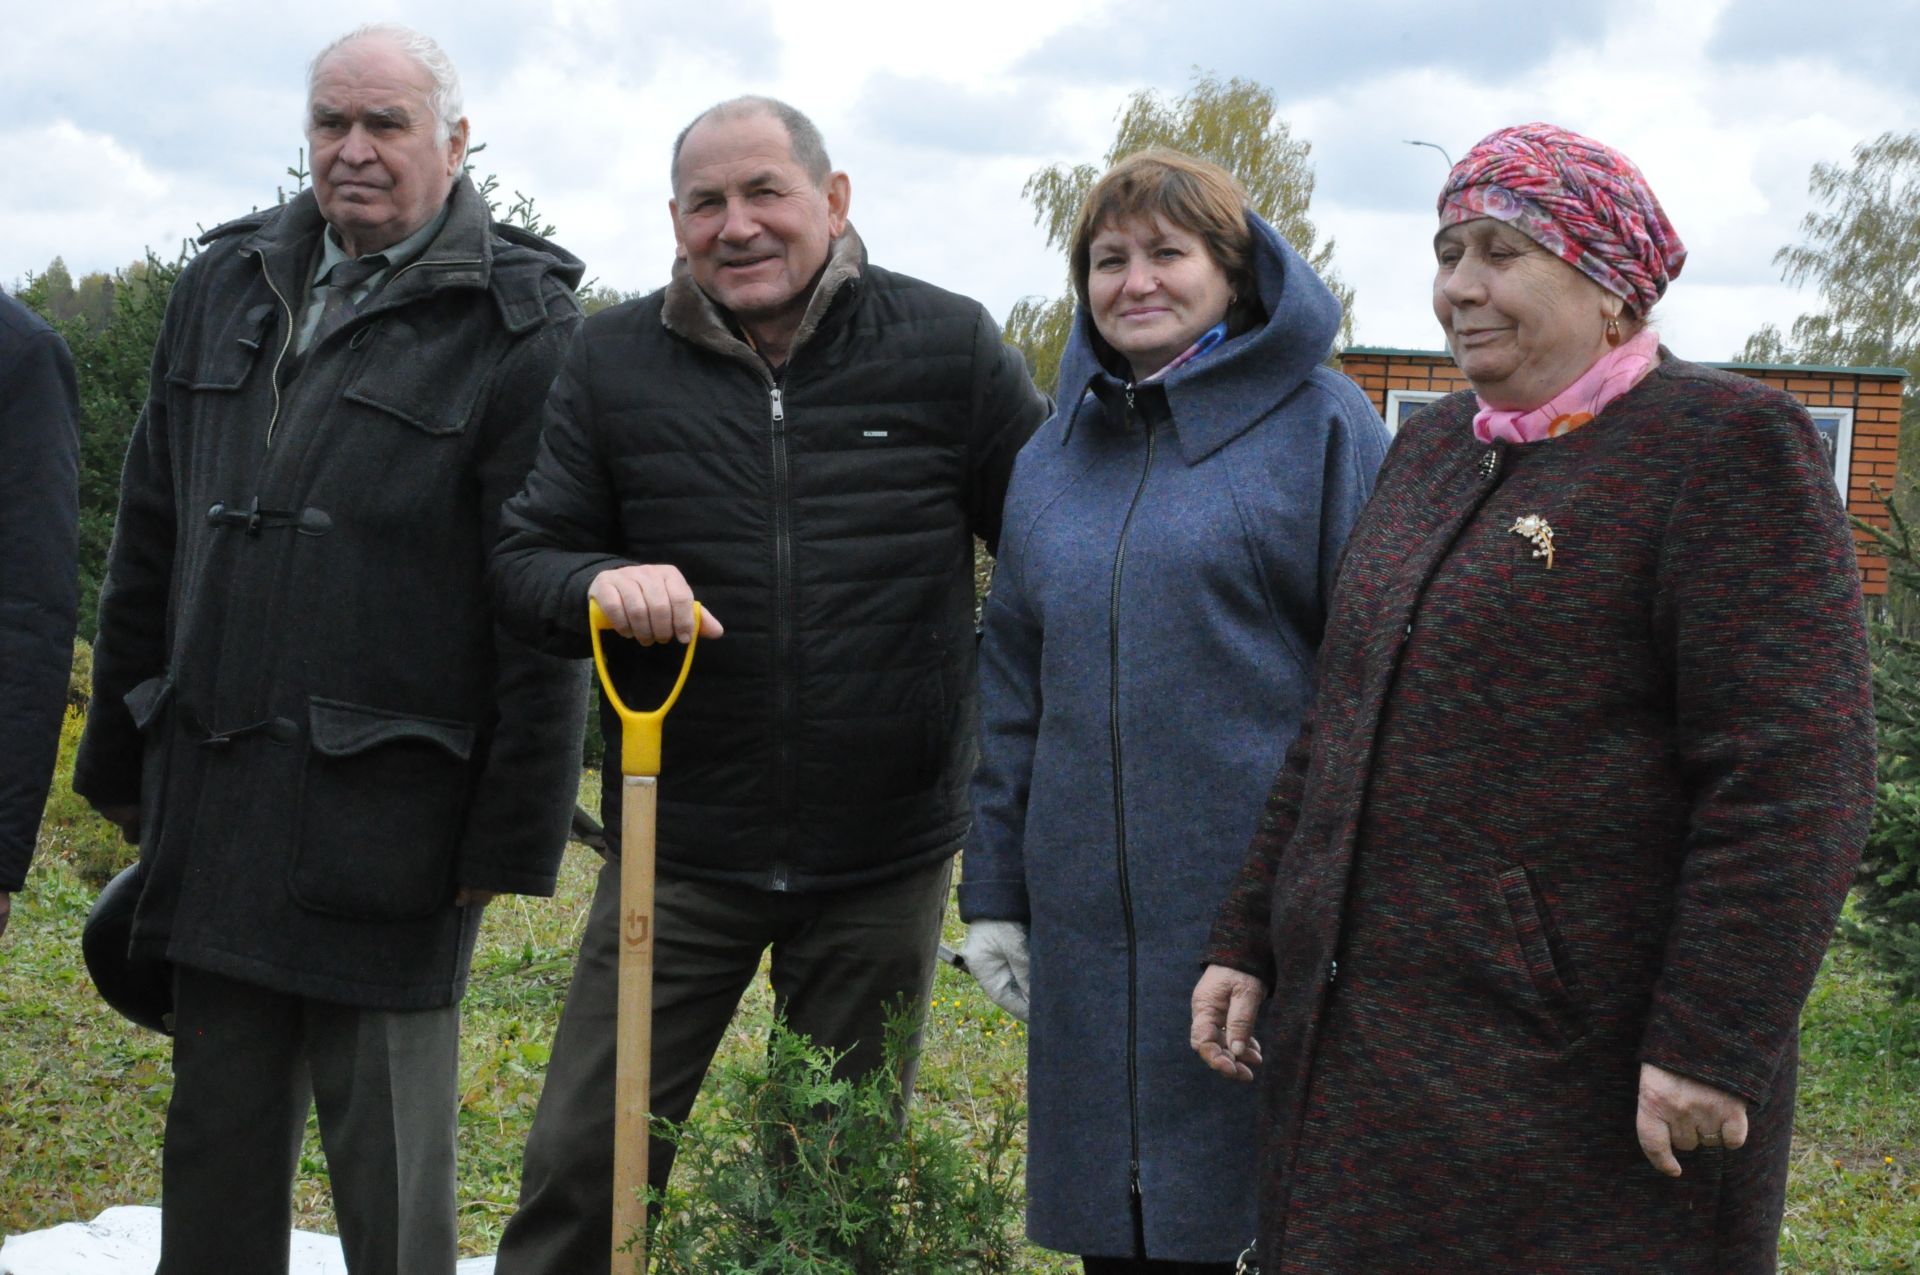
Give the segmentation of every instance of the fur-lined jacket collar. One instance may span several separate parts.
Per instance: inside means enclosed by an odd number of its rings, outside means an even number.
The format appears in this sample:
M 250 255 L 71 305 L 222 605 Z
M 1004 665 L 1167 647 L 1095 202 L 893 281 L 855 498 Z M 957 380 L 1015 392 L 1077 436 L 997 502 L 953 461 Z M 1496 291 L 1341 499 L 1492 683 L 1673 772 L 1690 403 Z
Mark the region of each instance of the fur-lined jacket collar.
M 767 370 L 768 363 L 743 338 L 735 321 L 696 284 L 685 259 L 676 259 L 662 309 L 662 324 L 672 333 L 705 348 Z M 788 363 L 817 331 L 835 300 L 844 289 L 852 296 L 867 260 L 864 244 L 850 223 L 832 244 L 829 256 L 787 353 Z

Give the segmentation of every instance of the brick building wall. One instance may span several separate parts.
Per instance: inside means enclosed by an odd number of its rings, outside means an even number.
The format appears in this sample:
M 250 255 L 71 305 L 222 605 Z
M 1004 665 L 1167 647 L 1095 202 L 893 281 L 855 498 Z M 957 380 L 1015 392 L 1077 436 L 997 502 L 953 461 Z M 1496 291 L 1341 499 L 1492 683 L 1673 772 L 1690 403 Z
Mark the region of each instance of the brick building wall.
M 1793 394 L 1822 422 L 1830 443 L 1849 456 L 1844 494 L 1849 512 L 1872 524 L 1887 526 L 1886 506 L 1874 495 L 1873 485 L 1890 492 L 1894 481 L 1904 373 L 1903 369 L 1782 366 L 1723 363 L 1710 365 L 1738 372 Z M 1339 366 L 1367 395 L 1392 428 L 1413 407 L 1411 399 L 1466 389 L 1466 380 L 1445 352 L 1357 347 L 1344 352 Z M 1886 592 L 1887 574 L 1885 560 L 1871 550 L 1864 532 L 1855 535 L 1864 592 L 1876 595 Z

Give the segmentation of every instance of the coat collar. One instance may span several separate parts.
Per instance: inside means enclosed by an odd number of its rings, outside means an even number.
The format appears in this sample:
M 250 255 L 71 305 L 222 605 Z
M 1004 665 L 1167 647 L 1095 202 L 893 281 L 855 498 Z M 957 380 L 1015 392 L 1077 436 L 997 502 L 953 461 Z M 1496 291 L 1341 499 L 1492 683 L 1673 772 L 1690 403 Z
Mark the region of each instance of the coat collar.
M 765 370 L 767 362 L 741 338 L 732 317 L 695 283 L 685 259 L 676 259 L 662 308 L 662 323 L 669 331 L 697 345 Z M 818 331 L 841 292 L 854 296 L 868 260 L 864 244 L 850 223 L 834 242 L 820 279 L 810 299 L 788 353 L 788 363 Z
M 1267 319 L 1156 383 L 1168 404 L 1183 459 L 1195 464 L 1267 417 L 1308 379 L 1329 353 L 1341 321 L 1338 301 L 1305 260 L 1262 217 L 1247 213 L 1258 295 Z M 1084 306 L 1077 307 L 1059 378 L 1059 402 L 1074 404 L 1063 438 L 1069 437 L 1089 395 L 1110 403 L 1123 396 L 1128 382 L 1107 364 L 1113 353 L 1099 337 Z
M 445 224 L 413 261 L 397 271 L 369 303 L 366 314 L 394 307 L 434 292 L 457 288 L 490 289 L 509 332 L 522 332 L 545 322 L 548 299 L 543 292 L 543 277 L 551 270 L 569 287 L 576 287 L 584 271 L 577 258 L 538 236 L 492 221 L 490 210 L 469 178 L 463 175 L 450 188 Z M 311 187 L 282 207 L 215 229 L 202 238 L 203 245 L 230 233 L 243 233 L 240 252 L 259 256 L 269 278 L 296 308 L 307 291 L 305 279 L 315 247 L 326 226 Z M 530 248 L 547 259 L 516 252 L 513 248 Z

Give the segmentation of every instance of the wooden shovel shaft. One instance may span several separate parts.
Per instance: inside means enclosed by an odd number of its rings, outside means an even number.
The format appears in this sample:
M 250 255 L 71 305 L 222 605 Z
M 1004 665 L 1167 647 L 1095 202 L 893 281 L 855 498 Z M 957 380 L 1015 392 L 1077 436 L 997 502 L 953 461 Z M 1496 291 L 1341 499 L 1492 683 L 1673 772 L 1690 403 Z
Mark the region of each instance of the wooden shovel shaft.
M 618 977 L 612 1275 L 647 1271 L 644 1191 L 648 1178 L 648 1167 L 657 790 L 654 776 L 623 776 L 621 857 L 621 937 Z M 631 1239 L 635 1247 L 623 1252 Z

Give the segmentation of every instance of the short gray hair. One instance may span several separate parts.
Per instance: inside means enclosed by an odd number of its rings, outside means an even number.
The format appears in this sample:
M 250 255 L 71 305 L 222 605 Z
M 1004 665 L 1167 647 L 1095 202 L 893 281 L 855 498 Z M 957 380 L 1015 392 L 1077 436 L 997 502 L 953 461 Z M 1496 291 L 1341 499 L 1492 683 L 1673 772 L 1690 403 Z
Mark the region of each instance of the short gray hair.
M 308 101 L 309 107 L 320 70 L 326 60 L 350 44 L 367 39 L 382 39 L 408 56 L 428 74 L 434 83 L 428 101 L 436 122 L 436 141 L 444 143 L 464 113 L 463 97 L 459 74 L 452 60 L 435 40 L 416 29 L 392 22 L 376 22 L 362 25 L 334 40 L 315 55 L 308 67 Z
M 798 109 L 780 100 L 760 95 L 745 95 L 716 104 L 697 115 L 675 138 L 671 154 L 670 185 L 678 192 L 678 167 L 685 141 L 694 128 L 706 121 L 722 122 L 760 115 L 770 116 L 780 123 L 788 134 L 790 155 L 802 168 L 817 187 L 824 189 L 832 168 L 822 136 L 816 125 Z

